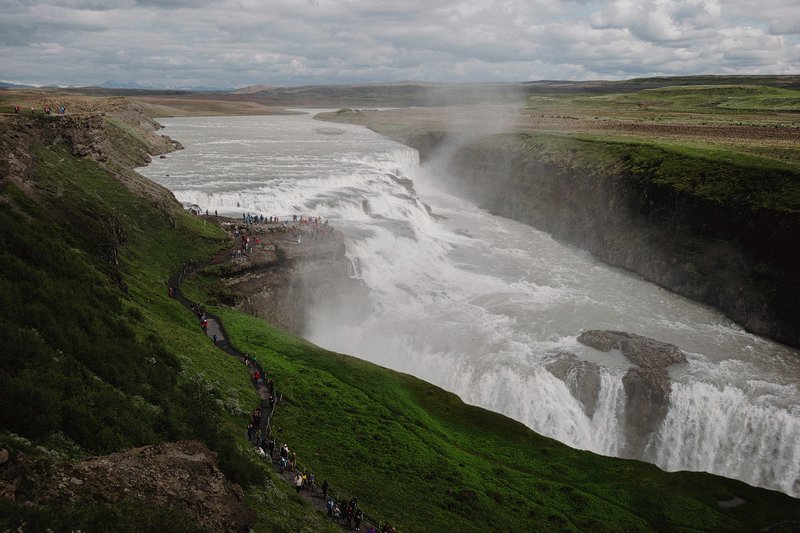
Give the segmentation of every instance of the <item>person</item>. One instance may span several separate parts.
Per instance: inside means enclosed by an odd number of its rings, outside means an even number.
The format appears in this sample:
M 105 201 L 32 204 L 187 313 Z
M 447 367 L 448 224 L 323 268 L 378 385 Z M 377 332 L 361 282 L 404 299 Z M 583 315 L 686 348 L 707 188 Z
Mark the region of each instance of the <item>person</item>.
M 19 114 L 20 110 L 20 106 L 18 105 L 16 105 L 15 108 L 15 114 Z
M 354 516 L 354 522 L 355 530 L 360 532 L 360 528 L 363 514 L 361 510 L 362 509 L 356 509 Z
M 327 499 L 327 494 L 329 486 L 327 479 L 325 479 L 322 484 L 322 490 L 323 498 L 326 499 Z
M 217 336 L 218 335 L 214 334 L 212 336 L 213 343 L 216 344 L 217 344 Z
M 298 495 L 302 488 L 303 481 L 302 477 L 300 473 L 297 473 L 294 479 L 295 489 L 296 487 L 296 492 Z
M 275 442 L 274 437 L 270 437 L 268 445 L 268 447 L 270 459 L 272 459 L 274 451 L 275 446 Z
M 287 444 L 284 444 L 281 449 L 279 453 L 279 462 L 280 470 L 282 473 L 284 468 L 287 464 L 289 452 Z
M 335 501 L 332 497 L 326 499 L 327 513 L 328 517 L 332 517 L 333 510 L 335 505 Z
M 290 471 L 294 471 L 296 464 L 297 456 L 295 452 L 292 452 L 290 458 L 289 464 L 290 468 Z

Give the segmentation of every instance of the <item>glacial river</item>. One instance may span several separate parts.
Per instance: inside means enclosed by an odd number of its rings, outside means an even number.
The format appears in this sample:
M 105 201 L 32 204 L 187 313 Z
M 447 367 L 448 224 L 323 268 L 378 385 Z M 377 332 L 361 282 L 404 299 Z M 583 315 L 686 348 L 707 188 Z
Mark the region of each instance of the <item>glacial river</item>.
M 619 354 L 604 354 L 576 342 L 577 334 L 588 329 L 617 329 L 676 344 L 686 352 L 689 362 L 669 369 L 673 384 L 668 413 L 640 457 L 667 470 L 709 471 L 800 497 L 800 352 L 746 332 L 716 311 L 659 288 L 630 273 L 600 263 L 588 253 L 556 241 L 542 231 L 488 213 L 440 189 L 436 172 L 419 164 L 417 152 L 360 127 L 316 122 L 310 115 L 250 117 L 176 118 L 160 120 L 169 135 L 187 147 L 138 171 L 173 191 L 180 201 L 223 214 L 239 216 L 244 212 L 268 215 L 309 214 L 325 218 L 345 234 L 347 253 L 369 301 L 329 302 L 311 311 L 306 336 L 316 344 L 414 375 L 456 393 L 466 401 L 504 414 L 572 446 L 607 455 L 620 455 L 624 441 L 625 392 L 621 380 L 630 364 Z M 565 352 L 602 365 L 599 401 L 591 417 L 564 383 L 544 367 Z

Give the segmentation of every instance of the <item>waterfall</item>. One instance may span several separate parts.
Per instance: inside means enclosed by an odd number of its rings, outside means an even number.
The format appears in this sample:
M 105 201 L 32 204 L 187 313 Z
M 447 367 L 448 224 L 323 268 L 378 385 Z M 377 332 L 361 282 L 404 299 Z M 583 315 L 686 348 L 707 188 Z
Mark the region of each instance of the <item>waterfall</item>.
M 461 396 L 466 402 L 499 412 L 572 446 L 612 456 L 624 452 L 626 399 L 622 379 L 631 364 L 621 353 L 601 353 L 578 344 L 576 337 L 587 328 L 623 330 L 676 344 L 692 356 L 675 371 L 667 413 L 647 444 L 642 458 L 668 470 L 703 470 L 800 496 L 800 388 L 800 359 L 796 350 L 750 335 L 718 313 L 595 260 L 588 253 L 563 244 L 528 226 L 495 216 L 441 190 L 435 170 L 420 166 L 416 152 L 356 126 L 342 126 L 346 133 L 335 136 L 318 134 L 318 124 L 306 116 L 284 117 L 214 117 L 164 120 L 171 137 L 182 140 L 187 149 L 154 162 L 141 172 L 171 189 L 179 200 L 227 214 L 256 213 L 271 215 L 302 213 L 322 216 L 343 233 L 354 276 L 363 284 L 362 302 L 329 301 L 310 311 L 306 336 L 317 344 L 420 377 Z M 590 365 L 598 370 L 588 382 L 567 366 L 559 378 L 552 370 L 553 361 Z

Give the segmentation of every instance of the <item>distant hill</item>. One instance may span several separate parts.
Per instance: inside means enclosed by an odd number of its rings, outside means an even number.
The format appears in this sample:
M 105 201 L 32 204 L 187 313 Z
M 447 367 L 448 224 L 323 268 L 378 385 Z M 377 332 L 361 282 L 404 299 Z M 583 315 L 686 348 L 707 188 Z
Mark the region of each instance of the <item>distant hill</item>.
M 543 80 L 524 82 L 460 83 L 408 82 L 369 84 L 317 85 L 286 87 L 263 85 L 250 86 L 219 94 L 222 98 L 273 105 L 300 105 L 312 103 L 319 105 L 363 107 L 380 105 L 415 106 L 466 105 L 488 102 L 499 103 L 509 103 L 518 101 L 532 95 L 563 94 L 594 94 L 635 92 L 640 90 L 678 85 L 757 85 L 784 88 L 800 88 L 800 75 L 750 76 L 726 76 L 704 75 L 697 76 L 640 78 L 620 81 L 599 80 L 581 81 L 557 80 Z
M 15 89 L 34 88 L 34 86 L 30 85 L 19 84 L 11 83 L 3 81 L 0 81 L 0 89 L 6 89 L 11 88 Z
M 225 92 L 233 90 L 230 87 L 224 88 L 205 86 L 166 85 L 156 84 L 143 84 L 135 82 L 123 82 L 108 80 L 100 84 L 93 86 L 97 88 L 106 89 L 140 90 L 147 91 L 170 91 L 193 92 L 207 93 L 212 92 Z

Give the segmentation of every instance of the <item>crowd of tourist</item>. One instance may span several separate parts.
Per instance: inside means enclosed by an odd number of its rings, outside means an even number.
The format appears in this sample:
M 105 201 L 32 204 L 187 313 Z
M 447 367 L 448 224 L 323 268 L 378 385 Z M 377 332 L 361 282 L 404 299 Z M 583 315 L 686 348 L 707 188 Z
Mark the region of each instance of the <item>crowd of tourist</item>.
M 249 370 L 252 383 L 259 391 L 261 397 L 267 399 L 252 411 L 249 422 L 245 430 L 245 436 L 252 444 L 259 455 L 270 461 L 282 475 L 289 473 L 289 480 L 298 494 L 305 492 L 310 496 L 321 498 L 327 510 L 327 516 L 342 526 L 360 532 L 363 524 L 368 521 L 356 498 L 348 500 L 334 498 L 330 493 L 330 485 L 325 479 L 318 488 L 315 475 L 309 469 L 299 467 L 297 460 L 297 454 L 289 449 L 288 443 L 284 443 L 278 448 L 275 436 L 271 431 L 270 421 L 278 400 L 273 380 L 269 379 L 263 368 L 252 356 L 240 353 L 224 342 L 225 351 L 239 356 Z M 248 249 L 251 242 L 257 245 L 261 243 L 254 230 L 256 224 L 279 224 L 285 228 L 293 228 L 296 232 L 298 226 L 314 228 L 318 235 L 333 231 L 326 220 L 324 224 L 319 217 L 311 218 L 295 215 L 290 226 L 287 220 L 279 221 L 277 217 L 269 217 L 250 215 L 246 213 L 242 216 L 245 227 L 234 227 L 234 234 L 241 237 L 242 249 Z M 186 303 L 197 317 L 204 332 L 208 335 L 209 319 L 213 318 L 200 305 Z M 390 523 L 379 523 L 378 528 L 370 525 L 365 531 L 369 533 L 395 533 L 395 529 Z M 175 284 L 170 283 L 169 292 L 170 297 L 178 296 L 178 288 L 179 278 Z M 214 335 L 213 342 L 217 344 L 218 338 Z

